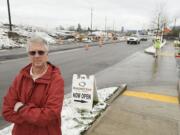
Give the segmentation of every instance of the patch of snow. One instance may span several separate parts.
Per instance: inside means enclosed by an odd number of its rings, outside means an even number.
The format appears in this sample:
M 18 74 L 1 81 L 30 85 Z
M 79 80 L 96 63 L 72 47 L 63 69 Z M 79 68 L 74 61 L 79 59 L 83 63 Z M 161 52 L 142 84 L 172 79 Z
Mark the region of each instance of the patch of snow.
M 52 44 L 56 43 L 56 41 L 46 33 L 44 32 L 36 32 L 35 34 L 40 36 L 45 39 L 48 43 L 52 43 Z
M 117 91 L 118 87 L 109 87 L 111 88 L 106 88 L 98 90 L 97 91 L 99 102 L 93 107 L 92 111 L 88 112 L 90 111 L 81 110 L 74 108 L 71 103 L 71 97 L 69 96 L 65 96 L 64 102 L 63 105 L 61 117 L 62 119 L 62 123 L 61 127 L 62 131 L 62 135 L 79 135 L 87 130 L 97 118 L 97 117 L 101 115 L 102 112 L 106 109 L 107 105 L 105 101 L 106 101 Z M 0 135 L 11 135 L 13 124 L 12 125 L 1 130 L 0 131 Z
M 13 33 L 15 34 L 12 38 L 8 38 L 8 34 L 9 30 L 8 26 L 6 26 L 0 23 L 0 49 L 4 49 L 18 47 L 24 47 L 27 42 L 28 38 L 30 38 L 32 35 L 37 34 L 45 39 L 48 43 L 52 44 L 56 43 L 56 40 L 51 36 L 49 35 L 55 35 L 55 32 L 51 32 L 39 27 L 28 26 L 22 25 L 17 26 L 13 26 Z
M 17 47 L 17 45 L 14 41 L 10 39 L 6 36 L 5 37 L 2 32 L 2 35 L 0 32 L 0 49 L 7 49 L 15 47 Z
M 11 135 L 12 130 L 13 126 L 13 124 L 11 124 L 11 125 L 7 127 L 2 130 L 0 130 L 0 135 Z
M 149 48 L 145 49 L 145 52 L 154 54 L 155 53 L 155 49 L 154 46 L 150 46 L 152 47 L 147 47 Z
M 12 30 L 20 35 L 27 37 L 31 37 L 32 36 L 32 32 L 29 32 L 23 29 L 21 29 L 17 27 L 14 29 Z

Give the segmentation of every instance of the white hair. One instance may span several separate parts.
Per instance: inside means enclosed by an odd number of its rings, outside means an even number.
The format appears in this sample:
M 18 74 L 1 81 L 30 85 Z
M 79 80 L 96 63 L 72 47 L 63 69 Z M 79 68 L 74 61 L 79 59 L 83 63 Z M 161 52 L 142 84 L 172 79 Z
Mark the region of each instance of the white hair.
M 49 46 L 46 40 L 40 36 L 35 35 L 33 36 L 29 39 L 27 43 L 26 50 L 28 52 L 30 48 L 30 46 L 34 43 L 42 44 L 46 49 L 48 52 L 49 50 Z

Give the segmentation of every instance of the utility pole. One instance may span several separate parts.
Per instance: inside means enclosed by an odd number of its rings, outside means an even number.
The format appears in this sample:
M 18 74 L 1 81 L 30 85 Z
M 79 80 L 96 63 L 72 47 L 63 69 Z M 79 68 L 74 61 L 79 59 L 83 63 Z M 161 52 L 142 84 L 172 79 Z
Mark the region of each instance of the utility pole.
M 8 11 L 9 23 L 9 28 L 11 32 L 12 30 L 11 17 L 10 9 L 10 5 L 9 0 L 7 0 Z
M 93 9 L 91 7 L 91 34 L 92 32 L 92 25 L 93 13 Z
M 176 17 L 174 21 L 174 25 L 173 29 L 175 30 L 176 24 Z
M 166 19 L 163 19 L 162 30 L 162 31 L 161 35 L 162 33 L 161 38 L 161 42 L 163 42 L 164 31 L 166 27 Z
M 113 22 L 113 33 L 115 33 L 115 19 Z
M 157 25 L 158 29 L 157 27 L 156 39 L 159 35 L 160 23 L 160 12 L 158 15 L 158 25 L 157 23 L 158 27 Z
M 105 36 L 107 36 L 107 27 L 106 29 L 107 25 L 107 17 L 105 17 Z

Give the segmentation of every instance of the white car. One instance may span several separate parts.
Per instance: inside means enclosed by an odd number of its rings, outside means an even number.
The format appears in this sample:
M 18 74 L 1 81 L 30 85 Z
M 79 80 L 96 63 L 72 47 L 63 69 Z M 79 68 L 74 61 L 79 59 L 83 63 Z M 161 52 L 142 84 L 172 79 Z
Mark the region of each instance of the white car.
M 2 49 L 12 49 L 14 47 L 10 44 L 6 44 L 2 46 Z
M 84 38 L 81 40 L 85 43 L 91 43 L 93 41 L 88 38 Z
M 127 38 L 127 44 L 140 44 L 140 37 L 137 35 L 133 35 Z
M 146 35 L 141 35 L 140 38 L 141 41 L 147 41 L 148 40 L 148 36 Z

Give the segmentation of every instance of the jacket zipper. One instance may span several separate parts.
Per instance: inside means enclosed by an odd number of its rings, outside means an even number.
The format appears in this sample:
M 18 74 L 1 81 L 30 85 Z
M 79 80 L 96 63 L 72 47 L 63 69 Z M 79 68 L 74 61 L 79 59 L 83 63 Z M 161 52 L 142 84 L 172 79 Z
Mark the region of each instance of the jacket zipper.
M 30 90 L 30 94 L 28 95 L 28 99 L 25 104 L 29 102 L 33 94 L 35 86 L 35 82 L 33 80 L 32 82 L 32 86 Z

